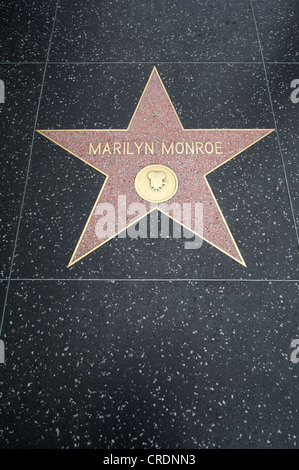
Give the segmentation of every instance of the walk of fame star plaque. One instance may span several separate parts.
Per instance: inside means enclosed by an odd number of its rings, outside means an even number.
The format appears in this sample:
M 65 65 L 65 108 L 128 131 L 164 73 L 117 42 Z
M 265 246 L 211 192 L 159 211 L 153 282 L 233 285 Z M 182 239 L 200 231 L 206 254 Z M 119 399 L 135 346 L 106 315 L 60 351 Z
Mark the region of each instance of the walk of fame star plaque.
M 167 201 L 180 204 L 196 202 L 203 204 L 203 233 L 198 233 L 188 226 L 188 229 L 219 250 L 244 266 L 246 265 L 207 180 L 209 174 L 272 132 L 275 129 L 184 129 L 158 73 L 154 67 L 127 129 L 38 130 L 38 132 L 106 176 L 104 184 L 91 211 L 68 266 L 71 266 L 141 219 L 128 214 L 122 221 L 118 221 L 118 227 L 112 232 L 106 232 L 101 240 L 95 230 L 99 215 L 99 205 L 105 203 L 112 204 L 117 207 L 120 194 L 126 197 L 128 203 L 142 203 L 147 205 L 143 217 L 155 210 L 161 210 L 159 205 Z

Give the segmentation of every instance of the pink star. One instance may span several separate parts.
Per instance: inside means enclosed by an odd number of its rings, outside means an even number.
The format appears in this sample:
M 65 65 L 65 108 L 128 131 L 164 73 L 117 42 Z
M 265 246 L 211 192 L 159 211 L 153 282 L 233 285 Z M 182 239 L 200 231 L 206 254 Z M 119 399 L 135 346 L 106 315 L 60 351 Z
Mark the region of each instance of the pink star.
M 212 191 L 206 177 L 210 173 L 273 131 L 275 129 L 184 129 L 155 67 L 154 68 L 127 129 L 89 130 L 39 130 L 40 133 L 95 169 L 106 175 L 106 179 L 88 219 L 69 263 L 69 267 L 105 243 L 141 217 L 129 215 L 118 221 L 117 228 L 100 239 L 96 232 L 96 225 L 102 212 L 102 203 L 110 203 L 117 209 L 119 196 L 126 196 L 127 204 L 142 203 L 146 205 L 146 212 L 149 213 L 152 207 L 137 194 L 134 183 L 137 173 L 146 166 L 153 164 L 161 164 L 173 170 L 178 177 L 178 190 L 169 202 L 181 204 L 196 202 L 203 204 L 203 233 L 196 233 L 213 246 L 243 265 L 246 265 Z M 154 205 L 159 209 L 159 203 Z M 195 233 L 192 227 L 187 227 Z

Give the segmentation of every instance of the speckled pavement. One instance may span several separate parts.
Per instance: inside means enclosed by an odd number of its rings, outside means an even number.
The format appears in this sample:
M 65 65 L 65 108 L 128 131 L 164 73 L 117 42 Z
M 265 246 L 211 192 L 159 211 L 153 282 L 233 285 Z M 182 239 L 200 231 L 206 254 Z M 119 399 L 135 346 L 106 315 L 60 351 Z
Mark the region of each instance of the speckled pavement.
M 57 0 L 42 1 L 0 0 L 0 78 L 5 86 L 5 102 L 0 104 L 1 126 L 1 190 L 0 340 L 5 343 L 5 363 L 0 363 L 0 448 L 194 449 L 209 448 L 297 448 L 299 432 L 298 361 L 291 361 L 291 342 L 299 337 L 299 281 L 298 262 L 299 192 L 298 188 L 299 114 L 299 2 L 292 0 L 190 0 L 186 1 L 122 0 Z M 240 136 L 235 156 L 206 177 L 229 233 L 219 229 L 217 216 L 203 197 L 204 227 L 211 237 L 196 249 L 187 249 L 183 240 L 171 233 L 168 238 L 115 237 L 68 265 L 105 181 L 105 176 L 75 156 L 75 134 L 66 136 L 71 153 L 36 131 L 40 130 L 127 129 L 153 70 L 160 77 L 183 129 L 206 129 L 195 138 L 204 140 L 218 129 L 272 130 L 250 144 Z M 174 140 L 181 139 L 162 95 L 154 92 L 139 122 L 151 143 L 168 124 Z M 178 197 L 187 171 L 205 174 L 202 160 L 182 154 L 182 166 L 175 166 L 179 183 Z M 235 153 L 228 143 L 229 132 L 220 133 L 225 161 Z M 120 155 L 126 166 L 126 175 L 136 173 L 141 167 L 131 170 L 132 157 Z M 194 181 L 190 194 L 200 198 L 204 189 Z M 125 185 L 117 184 L 107 193 L 113 198 Z M 166 115 L 161 120 L 156 115 L 158 103 Z M 134 193 L 133 177 L 126 180 Z

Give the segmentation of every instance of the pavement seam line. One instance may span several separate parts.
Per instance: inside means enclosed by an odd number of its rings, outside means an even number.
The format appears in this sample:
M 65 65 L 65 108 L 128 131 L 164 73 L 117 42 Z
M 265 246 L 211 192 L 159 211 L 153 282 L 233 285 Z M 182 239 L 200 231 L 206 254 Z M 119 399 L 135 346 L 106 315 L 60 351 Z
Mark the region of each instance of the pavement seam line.
M 50 37 L 44 69 L 40 92 L 38 102 L 33 131 L 30 148 L 25 181 L 23 193 L 18 220 L 17 228 L 16 233 L 13 251 L 11 260 L 10 267 L 9 275 L 7 283 L 3 309 L 2 314 L 0 326 L 0 338 L 1 338 L 4 321 L 11 281 L 14 262 L 20 227 L 22 216 L 25 200 L 29 176 L 31 167 L 31 163 L 35 138 L 37 123 L 39 115 L 41 101 L 45 80 L 46 74 L 50 53 L 52 41 L 53 36 L 56 22 L 59 0 L 57 0 L 56 5 Z
M 287 172 L 281 145 L 279 133 L 277 125 L 277 122 L 272 99 L 269 81 L 262 47 L 256 17 L 254 9 L 253 0 L 250 0 L 252 9 L 253 19 L 255 24 L 258 42 L 262 59 L 267 88 L 270 104 L 271 110 L 276 131 L 277 141 L 279 149 L 286 186 L 292 217 L 298 246 L 299 248 L 299 237 L 297 225 L 294 210 L 291 193 L 288 180 Z

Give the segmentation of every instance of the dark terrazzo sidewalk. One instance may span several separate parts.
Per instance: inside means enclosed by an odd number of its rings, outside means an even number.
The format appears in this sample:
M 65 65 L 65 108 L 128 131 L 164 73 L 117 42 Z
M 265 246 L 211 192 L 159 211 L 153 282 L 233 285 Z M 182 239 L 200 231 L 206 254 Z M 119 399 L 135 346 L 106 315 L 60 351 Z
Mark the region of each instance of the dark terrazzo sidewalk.
M 299 280 L 298 259 L 299 193 L 298 188 L 299 104 L 291 100 L 291 82 L 299 77 L 299 1 L 248 0 L 106 1 L 96 0 L 0 1 L 0 78 L 5 84 L 5 103 L 0 104 L 1 133 L 0 318 L 0 339 L 5 342 L 6 362 L 0 365 L 0 448 L 198 449 L 203 448 L 297 448 L 299 432 L 298 364 L 290 362 L 292 340 L 299 338 Z M 154 65 L 158 70 L 184 128 L 277 129 L 209 176 L 208 181 L 247 265 L 247 269 L 206 242 L 197 250 L 185 250 L 181 239 L 114 239 L 70 267 L 66 268 L 104 180 L 102 175 L 38 133 L 36 129 L 126 129 Z

